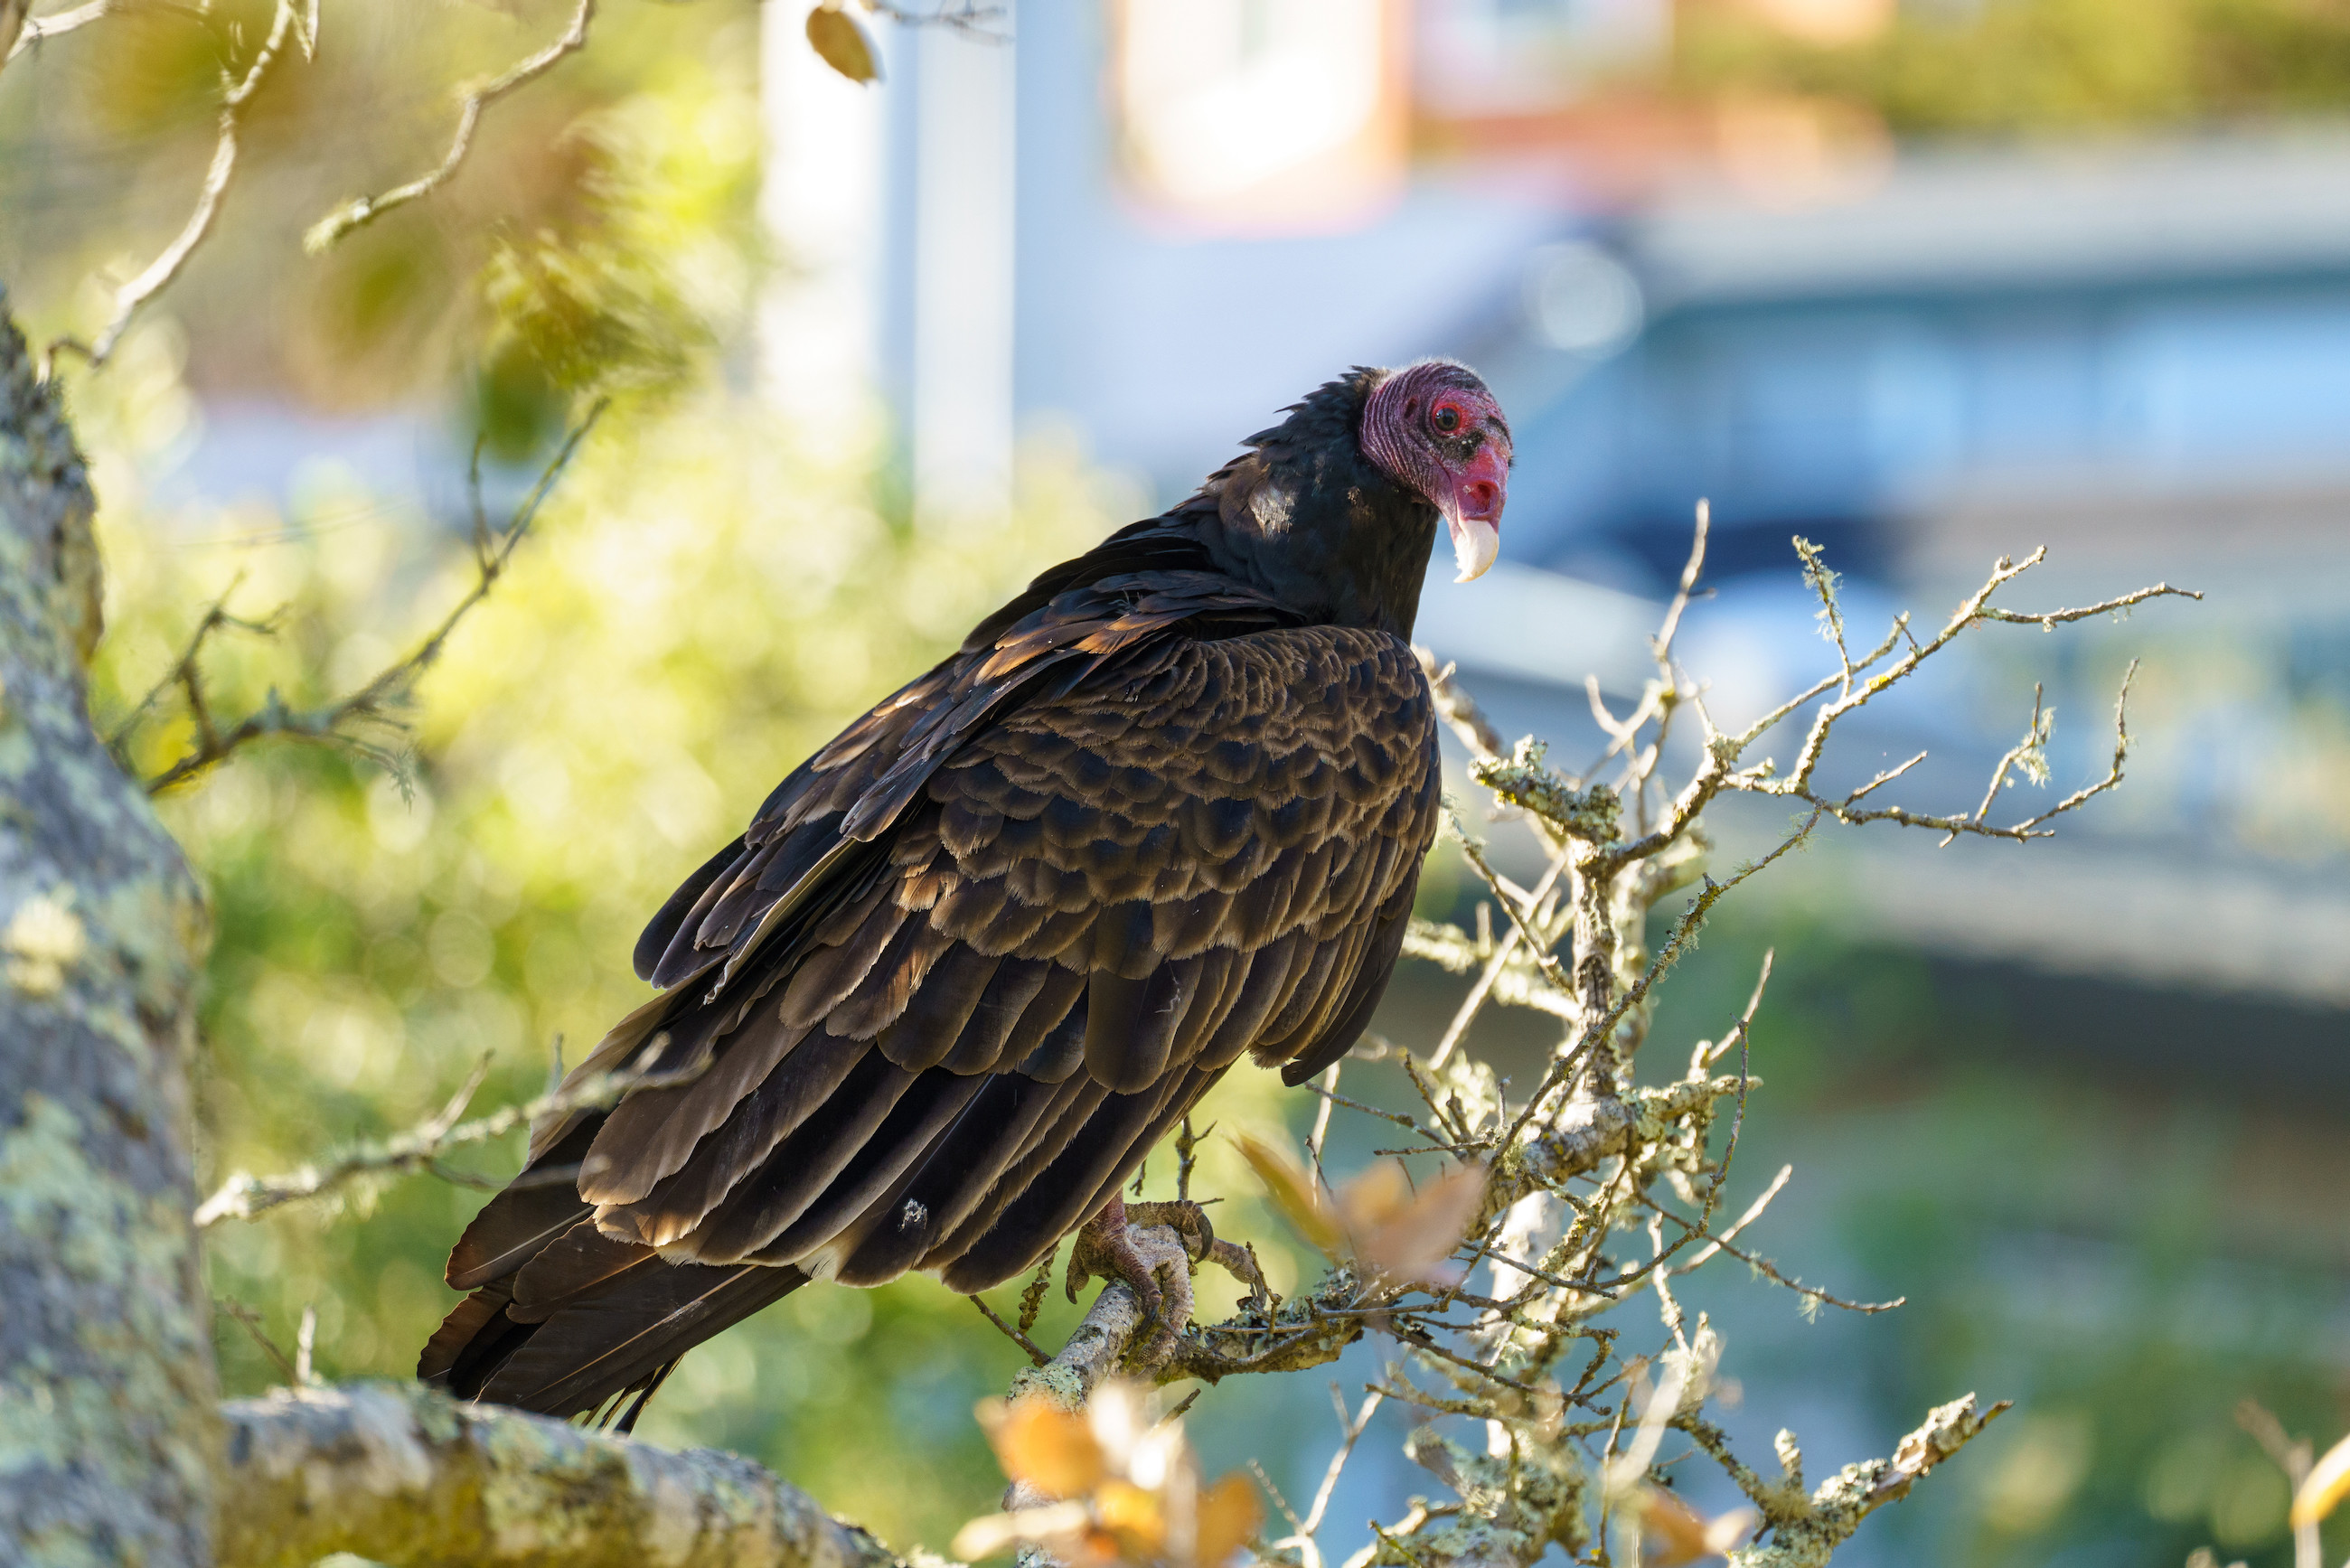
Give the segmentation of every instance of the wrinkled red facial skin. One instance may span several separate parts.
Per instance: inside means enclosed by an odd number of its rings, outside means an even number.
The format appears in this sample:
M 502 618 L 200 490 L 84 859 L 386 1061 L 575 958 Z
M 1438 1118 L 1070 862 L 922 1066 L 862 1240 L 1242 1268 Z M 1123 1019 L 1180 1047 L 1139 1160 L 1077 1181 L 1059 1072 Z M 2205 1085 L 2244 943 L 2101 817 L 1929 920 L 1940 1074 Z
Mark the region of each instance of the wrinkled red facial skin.
M 1366 455 L 1393 480 L 1424 497 L 1448 519 L 1465 518 L 1497 527 L 1506 501 L 1507 476 L 1513 452 L 1508 424 L 1496 400 L 1472 372 L 1450 362 L 1430 361 L 1399 369 L 1375 388 L 1365 408 L 1361 443 Z

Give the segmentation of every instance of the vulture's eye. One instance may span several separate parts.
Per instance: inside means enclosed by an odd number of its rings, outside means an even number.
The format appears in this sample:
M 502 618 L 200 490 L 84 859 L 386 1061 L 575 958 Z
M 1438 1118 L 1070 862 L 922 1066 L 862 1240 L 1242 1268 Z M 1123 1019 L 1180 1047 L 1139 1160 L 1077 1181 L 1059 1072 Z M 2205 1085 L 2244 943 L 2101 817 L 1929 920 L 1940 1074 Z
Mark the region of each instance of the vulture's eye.
M 1458 409 L 1451 405 L 1441 405 L 1431 415 L 1432 427 L 1440 433 L 1449 435 L 1458 431 L 1461 423 L 1461 416 Z

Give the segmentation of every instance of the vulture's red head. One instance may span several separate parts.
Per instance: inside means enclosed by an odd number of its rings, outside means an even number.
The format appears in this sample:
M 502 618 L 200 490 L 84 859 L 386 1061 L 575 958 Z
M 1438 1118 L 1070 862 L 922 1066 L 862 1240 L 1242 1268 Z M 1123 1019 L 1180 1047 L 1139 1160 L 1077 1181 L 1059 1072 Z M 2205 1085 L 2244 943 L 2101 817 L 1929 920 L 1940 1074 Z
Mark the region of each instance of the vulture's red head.
M 1476 373 L 1457 363 L 1431 359 L 1388 372 L 1373 386 L 1364 407 L 1359 441 L 1364 454 L 1390 480 L 1432 504 L 1448 526 L 1461 583 L 1481 576 L 1495 560 L 1513 450 L 1508 424 L 1495 398 Z
M 1169 534 L 1180 534 L 1206 549 L 1212 562 L 1312 618 L 1410 634 L 1440 522 L 1451 531 L 1461 581 L 1481 576 L 1495 559 L 1513 449 L 1509 428 L 1496 399 L 1476 373 L 1457 363 L 1432 359 L 1393 370 L 1358 366 L 1289 407 L 1284 421 L 1246 439 L 1252 452 L 1212 473 L 1198 493 L 1162 517 L 1129 531 L 1136 550 Z

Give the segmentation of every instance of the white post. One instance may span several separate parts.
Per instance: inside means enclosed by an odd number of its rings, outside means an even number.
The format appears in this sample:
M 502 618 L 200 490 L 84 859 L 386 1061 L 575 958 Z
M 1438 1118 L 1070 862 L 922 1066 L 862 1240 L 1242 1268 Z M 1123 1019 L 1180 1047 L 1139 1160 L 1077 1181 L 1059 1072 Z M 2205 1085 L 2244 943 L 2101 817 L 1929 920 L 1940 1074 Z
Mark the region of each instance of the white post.
M 869 440 L 879 388 L 879 308 L 885 182 L 884 84 L 853 84 L 816 57 L 803 31 L 810 0 L 770 0 L 761 7 L 762 112 L 765 157 L 759 206 L 763 223 L 776 251 L 775 269 L 757 314 L 759 385 L 800 439 L 822 452 Z
M 1014 440 L 1014 67 L 1008 22 L 990 24 L 1003 37 L 984 38 L 936 24 L 899 35 L 920 57 L 912 74 L 919 92 L 914 119 L 913 323 L 910 402 L 907 414 L 917 519 L 930 524 L 973 514 L 1001 514 L 1010 506 Z

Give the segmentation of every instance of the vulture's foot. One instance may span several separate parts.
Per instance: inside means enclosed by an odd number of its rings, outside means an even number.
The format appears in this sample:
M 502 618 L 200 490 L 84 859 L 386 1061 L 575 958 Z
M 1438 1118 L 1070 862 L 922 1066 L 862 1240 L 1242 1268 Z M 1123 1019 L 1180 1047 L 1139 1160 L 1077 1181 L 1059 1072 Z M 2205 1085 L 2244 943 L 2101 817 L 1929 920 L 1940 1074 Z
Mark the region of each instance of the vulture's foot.
M 1153 1332 L 1148 1345 L 1138 1351 L 1136 1358 L 1149 1366 L 1173 1349 L 1174 1339 L 1191 1321 L 1195 1303 L 1190 1280 L 1190 1264 L 1211 1261 L 1248 1286 L 1250 1303 L 1268 1310 L 1274 1301 L 1252 1249 L 1217 1239 L 1201 1204 L 1185 1201 L 1126 1204 L 1122 1198 L 1115 1198 L 1078 1231 L 1066 1276 L 1066 1291 L 1073 1302 L 1083 1285 L 1094 1277 L 1124 1281 L 1135 1293 Z M 1151 1238 L 1143 1233 L 1163 1228 L 1168 1235 Z
M 1147 1221 L 1130 1212 L 1120 1197 L 1116 1197 L 1078 1231 L 1065 1279 L 1066 1295 L 1072 1302 L 1091 1277 L 1122 1281 L 1134 1291 L 1150 1332 L 1146 1341 L 1130 1350 L 1131 1358 L 1144 1365 L 1153 1365 L 1172 1350 L 1176 1337 L 1191 1319 L 1194 1303 L 1188 1272 L 1192 1256 L 1187 1236 L 1149 1218 Z M 1138 1210 L 1155 1209 L 1158 1205 L 1136 1205 Z
M 1217 1239 L 1201 1204 L 1185 1201 L 1136 1203 L 1126 1210 L 1128 1225 L 1165 1224 L 1176 1231 L 1191 1261 L 1214 1263 L 1249 1288 L 1244 1303 L 1269 1309 L 1275 1302 L 1251 1247 Z

